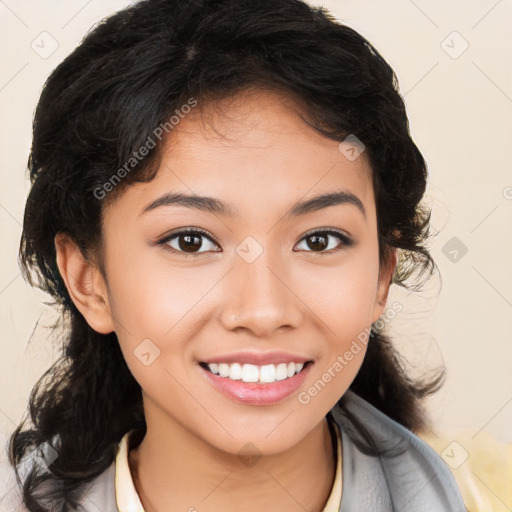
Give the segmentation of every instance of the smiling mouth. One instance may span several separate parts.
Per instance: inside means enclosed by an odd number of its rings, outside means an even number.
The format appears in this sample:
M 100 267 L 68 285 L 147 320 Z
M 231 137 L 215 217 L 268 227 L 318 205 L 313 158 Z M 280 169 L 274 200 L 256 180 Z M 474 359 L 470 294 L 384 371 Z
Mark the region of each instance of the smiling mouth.
M 200 362 L 200 366 L 211 373 L 224 378 L 235 381 L 249 383 L 262 383 L 260 384 L 272 383 L 288 379 L 302 372 L 313 361 L 307 361 L 304 363 L 298 363 L 292 362 L 276 364 L 259 365 L 234 363 L 210 363 Z

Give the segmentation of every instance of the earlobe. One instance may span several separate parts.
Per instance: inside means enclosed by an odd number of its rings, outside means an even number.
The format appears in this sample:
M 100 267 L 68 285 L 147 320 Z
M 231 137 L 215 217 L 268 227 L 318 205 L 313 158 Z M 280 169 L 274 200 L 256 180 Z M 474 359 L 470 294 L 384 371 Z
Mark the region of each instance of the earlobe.
M 108 299 L 106 283 L 99 269 L 85 258 L 78 246 L 69 236 L 63 233 L 58 233 L 54 239 L 56 254 L 57 266 L 71 298 L 76 307 L 82 314 L 91 328 L 100 333 L 107 334 L 115 330 L 115 326 L 113 320 Z

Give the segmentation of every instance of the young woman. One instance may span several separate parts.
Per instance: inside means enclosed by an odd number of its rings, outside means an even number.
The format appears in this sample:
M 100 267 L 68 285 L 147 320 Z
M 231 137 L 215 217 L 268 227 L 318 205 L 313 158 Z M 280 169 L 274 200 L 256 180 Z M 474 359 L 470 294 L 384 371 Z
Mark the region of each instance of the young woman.
M 212 511 L 465 511 L 461 496 L 443 460 L 413 433 L 425 424 L 420 400 L 439 387 L 443 375 L 431 382 L 414 382 L 406 375 L 383 328 L 402 308 L 386 301 L 391 284 L 407 287 L 410 276 L 430 275 L 436 267 L 426 247 L 430 212 L 421 202 L 426 186 L 426 164 L 409 133 L 406 113 L 392 69 L 369 42 L 322 10 L 296 0 L 145 0 L 102 21 L 50 75 L 37 106 L 29 165 L 32 185 L 26 206 L 20 258 L 27 280 L 50 293 L 61 310 L 66 335 L 62 358 L 40 379 L 30 398 L 30 426 L 23 422 L 10 437 L 10 460 L 19 480 L 19 504 L 28 511 L 80 510 L 137 512 Z

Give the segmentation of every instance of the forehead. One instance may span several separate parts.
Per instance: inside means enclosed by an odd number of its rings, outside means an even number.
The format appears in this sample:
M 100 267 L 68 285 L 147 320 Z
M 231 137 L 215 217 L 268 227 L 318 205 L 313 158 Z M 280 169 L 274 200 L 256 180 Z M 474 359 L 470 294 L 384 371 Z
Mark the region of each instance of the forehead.
M 263 217 L 275 207 L 280 209 L 299 200 L 329 192 L 345 191 L 358 196 L 370 216 L 374 211 L 374 200 L 371 171 L 364 154 L 355 159 L 349 159 L 339 147 L 339 142 L 327 138 L 308 125 L 300 116 L 300 107 L 290 98 L 274 92 L 250 90 L 235 96 L 201 105 L 182 116 L 167 138 L 156 178 L 147 183 L 131 185 L 123 195 L 128 210 L 141 212 L 148 203 L 162 193 L 173 192 L 219 198 L 233 207 L 233 211 L 240 217 L 249 212 L 257 212 Z

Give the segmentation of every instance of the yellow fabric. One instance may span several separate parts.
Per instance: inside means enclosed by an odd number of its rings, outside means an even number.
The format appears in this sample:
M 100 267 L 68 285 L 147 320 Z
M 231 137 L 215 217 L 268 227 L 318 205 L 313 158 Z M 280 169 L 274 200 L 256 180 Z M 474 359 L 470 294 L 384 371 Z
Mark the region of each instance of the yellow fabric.
M 128 456 L 130 431 L 124 435 L 118 447 L 115 463 L 115 488 L 117 508 L 119 512 L 144 512 L 142 504 L 134 486 L 129 467 Z M 340 507 L 342 491 L 341 468 L 342 453 L 341 436 L 338 426 L 335 424 L 337 443 L 337 463 L 335 476 L 333 486 L 327 502 L 322 512 L 338 512 Z
M 468 430 L 439 435 L 429 432 L 420 433 L 419 437 L 426 441 L 445 461 L 455 478 L 460 490 L 468 512 L 510 512 L 512 508 L 512 444 L 504 443 L 498 441 L 484 431 L 477 432 Z
M 129 436 L 134 431 L 130 431 L 123 436 L 119 445 L 115 465 L 115 483 L 116 503 L 119 512 L 144 512 L 144 510 L 134 486 L 129 467 L 128 458 Z
M 333 422 L 336 432 L 337 460 L 336 469 L 333 486 L 327 502 L 322 512 L 338 512 L 341 504 L 342 490 L 342 447 L 341 436 L 338 425 Z

